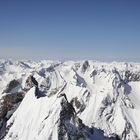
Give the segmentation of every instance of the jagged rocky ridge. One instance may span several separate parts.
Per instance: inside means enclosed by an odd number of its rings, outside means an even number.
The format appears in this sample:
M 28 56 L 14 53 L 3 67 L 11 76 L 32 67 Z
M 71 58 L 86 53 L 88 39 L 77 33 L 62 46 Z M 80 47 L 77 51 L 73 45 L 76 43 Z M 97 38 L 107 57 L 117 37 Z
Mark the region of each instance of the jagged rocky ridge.
M 92 61 L 79 61 L 75 62 L 71 61 L 65 62 L 42 61 L 38 62 L 28 61 L 21 62 L 17 61 L 10 61 L 0 60 L 0 103 L 0 133 L 1 139 L 12 140 L 30 140 L 37 139 L 35 140 L 57 139 L 62 140 L 69 139 L 67 140 L 88 139 L 103 140 L 107 139 L 136 140 L 140 139 L 140 129 L 139 124 L 140 122 L 138 117 L 140 110 L 140 97 L 139 93 L 140 89 L 140 64 L 134 63 L 104 63 Z M 66 97 L 59 97 L 62 95 L 66 95 Z

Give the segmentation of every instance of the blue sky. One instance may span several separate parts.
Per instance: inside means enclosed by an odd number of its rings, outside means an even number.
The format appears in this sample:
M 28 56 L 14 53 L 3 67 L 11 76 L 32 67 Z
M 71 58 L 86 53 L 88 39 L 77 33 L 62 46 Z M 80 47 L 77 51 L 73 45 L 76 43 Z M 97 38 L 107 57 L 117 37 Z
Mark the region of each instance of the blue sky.
M 0 58 L 28 59 L 58 59 L 62 60 L 71 59 L 95 59 L 103 61 L 140 61 L 140 0 L 22 0 L 4 0 L 0 2 Z

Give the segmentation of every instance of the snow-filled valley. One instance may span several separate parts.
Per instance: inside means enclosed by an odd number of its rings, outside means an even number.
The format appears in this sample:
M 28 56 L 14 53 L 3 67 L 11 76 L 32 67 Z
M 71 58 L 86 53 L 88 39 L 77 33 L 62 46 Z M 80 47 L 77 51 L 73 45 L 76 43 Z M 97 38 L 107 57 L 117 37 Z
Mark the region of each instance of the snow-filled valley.
M 140 63 L 134 63 L 116 62 L 108 63 L 93 61 L 67 61 L 65 62 L 41 60 L 43 61 L 22 61 L 0 60 L 0 139 L 3 140 L 139 140 L 140 138 Z

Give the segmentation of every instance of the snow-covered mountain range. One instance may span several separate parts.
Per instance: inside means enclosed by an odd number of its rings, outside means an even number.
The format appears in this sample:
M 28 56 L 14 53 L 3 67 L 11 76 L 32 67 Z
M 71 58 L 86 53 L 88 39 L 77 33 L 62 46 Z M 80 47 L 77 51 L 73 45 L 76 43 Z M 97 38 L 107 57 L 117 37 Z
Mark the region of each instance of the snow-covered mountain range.
M 0 60 L 0 139 L 3 140 L 93 140 L 140 140 L 140 63 L 129 63 L 119 62 L 105 63 L 93 61 L 68 61 L 64 62 L 56 61 L 48 61 L 44 60 L 36 62 L 34 61 L 20 61 Z

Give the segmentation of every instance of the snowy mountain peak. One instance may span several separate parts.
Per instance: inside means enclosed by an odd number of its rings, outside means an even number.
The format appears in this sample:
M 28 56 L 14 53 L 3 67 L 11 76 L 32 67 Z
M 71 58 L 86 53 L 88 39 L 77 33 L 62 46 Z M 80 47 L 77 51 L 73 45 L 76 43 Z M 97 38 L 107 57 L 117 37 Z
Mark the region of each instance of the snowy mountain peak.
M 139 124 L 140 122 L 138 118 L 140 110 L 140 97 L 139 92 L 140 88 L 140 64 L 136 63 L 119 63 L 115 62 L 111 63 L 105 63 L 93 61 L 69 61 L 65 62 L 41 61 L 37 62 L 27 61 L 8 61 L 0 60 L 0 134 L 0 138 L 4 140 L 57 140 L 68 140 L 70 139 L 75 140 L 79 139 L 88 140 L 92 139 L 99 140 L 136 140 L 140 139 L 140 128 Z

